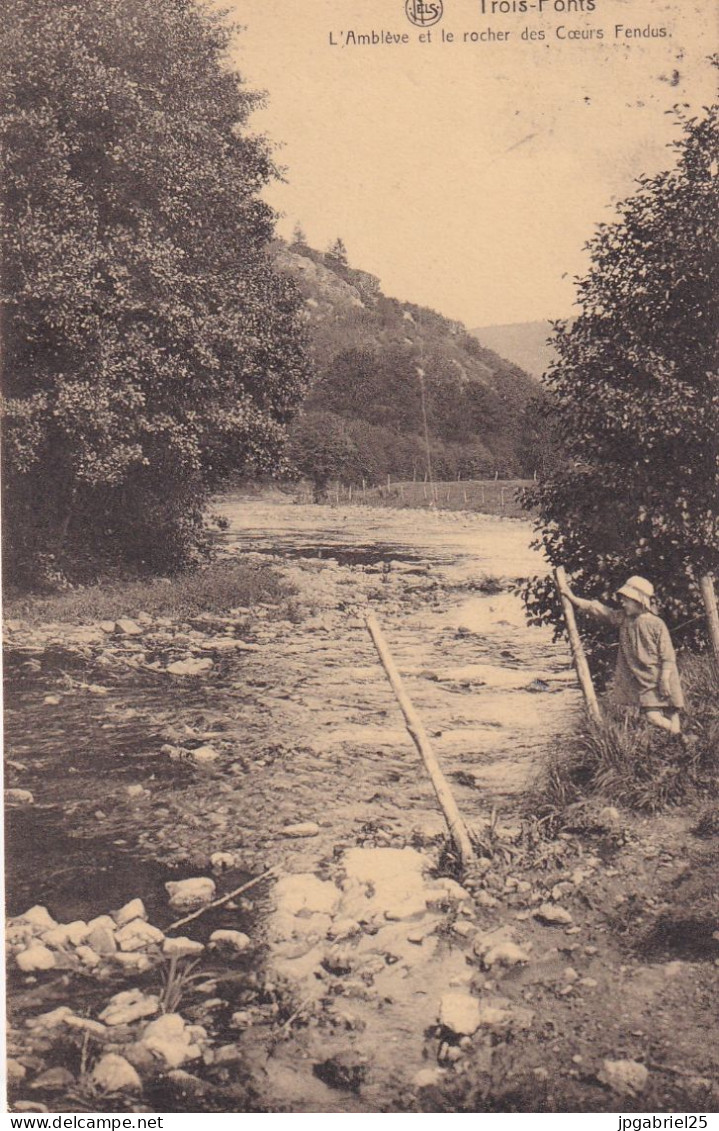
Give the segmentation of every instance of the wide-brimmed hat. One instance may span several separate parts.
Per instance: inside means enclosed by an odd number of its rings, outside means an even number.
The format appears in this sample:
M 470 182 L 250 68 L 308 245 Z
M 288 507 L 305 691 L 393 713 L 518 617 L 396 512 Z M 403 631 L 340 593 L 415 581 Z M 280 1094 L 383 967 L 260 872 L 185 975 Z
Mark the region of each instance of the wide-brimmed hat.
M 631 576 L 621 588 L 617 590 L 617 595 L 621 596 L 625 596 L 639 603 L 648 610 L 651 610 L 654 596 L 654 588 L 651 582 L 640 576 Z

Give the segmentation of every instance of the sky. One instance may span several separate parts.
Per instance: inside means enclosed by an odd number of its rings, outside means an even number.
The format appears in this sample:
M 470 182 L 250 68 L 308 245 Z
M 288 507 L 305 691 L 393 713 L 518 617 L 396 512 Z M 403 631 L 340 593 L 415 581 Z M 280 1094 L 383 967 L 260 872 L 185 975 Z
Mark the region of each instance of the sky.
M 707 58 L 719 45 L 715 0 L 528 0 L 530 12 L 491 13 L 492 0 L 466 0 L 444 0 L 442 18 L 430 29 L 412 24 L 401 0 L 225 0 L 223 5 L 243 28 L 232 56 L 250 88 L 267 91 L 266 105 L 252 116 L 251 128 L 270 137 L 285 180 L 267 188 L 265 197 L 280 214 L 278 233 L 288 239 L 299 221 L 311 246 L 324 251 L 339 235 L 347 246 L 350 264 L 379 276 L 386 295 L 426 305 L 471 327 L 569 316 L 573 311 L 574 281 L 589 266 L 585 245 L 599 222 L 612 220 L 615 202 L 632 193 L 636 176 L 655 173 L 674 161 L 666 145 L 680 134 L 669 111 L 676 103 L 689 103 L 696 113 L 713 99 L 716 78 Z M 342 46 L 348 33 L 372 34 L 409 35 L 409 43 Z M 616 28 L 665 30 L 665 36 L 615 34 Z M 524 0 L 495 0 L 495 8 L 520 6 Z M 544 33 L 544 40 L 522 40 L 522 30 Z

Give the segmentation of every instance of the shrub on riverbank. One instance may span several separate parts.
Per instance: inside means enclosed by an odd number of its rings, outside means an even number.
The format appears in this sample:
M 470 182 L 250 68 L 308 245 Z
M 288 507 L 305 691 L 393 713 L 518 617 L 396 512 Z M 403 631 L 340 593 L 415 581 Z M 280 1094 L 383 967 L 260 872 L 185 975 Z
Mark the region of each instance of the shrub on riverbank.
M 682 678 L 687 700 L 685 723 L 686 744 L 621 712 L 610 703 L 603 703 L 604 724 L 598 727 L 585 718 L 551 760 L 528 797 L 528 808 L 536 816 L 563 820 L 568 811 L 592 799 L 645 812 L 656 812 L 667 806 L 717 794 L 717 771 L 719 767 L 719 677 L 715 663 L 710 656 L 686 655 L 681 660 Z
M 152 616 L 168 616 L 182 621 L 204 613 L 224 613 L 231 608 L 252 607 L 260 603 L 279 603 L 290 597 L 293 591 L 269 565 L 244 563 L 240 561 L 220 561 L 200 570 L 164 579 L 107 582 L 71 590 L 47 597 L 9 596 L 5 601 L 5 618 L 20 619 L 33 623 L 53 622 L 82 624 L 102 620 L 115 620 L 121 617 L 133 617 L 144 611 Z

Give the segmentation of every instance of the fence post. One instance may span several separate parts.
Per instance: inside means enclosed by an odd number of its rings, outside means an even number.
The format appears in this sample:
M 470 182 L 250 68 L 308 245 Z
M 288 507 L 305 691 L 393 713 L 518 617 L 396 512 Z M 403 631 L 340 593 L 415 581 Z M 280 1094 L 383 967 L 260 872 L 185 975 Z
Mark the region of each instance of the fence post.
M 706 612 L 709 634 L 716 662 L 719 667 L 719 615 L 712 574 L 706 574 L 700 580 L 701 592 Z
M 588 713 L 594 722 L 601 724 L 602 718 L 583 647 L 576 625 L 573 606 L 563 592 L 563 587 L 566 583 L 566 574 L 562 566 L 555 568 L 554 574 L 555 582 L 559 593 L 564 613 L 575 668 L 584 697 Z

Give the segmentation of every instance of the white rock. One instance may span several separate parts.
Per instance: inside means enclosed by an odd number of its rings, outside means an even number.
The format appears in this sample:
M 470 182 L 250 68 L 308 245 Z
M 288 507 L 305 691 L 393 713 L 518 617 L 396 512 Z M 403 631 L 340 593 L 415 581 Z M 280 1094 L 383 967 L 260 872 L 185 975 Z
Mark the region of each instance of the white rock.
M 22 1081 L 25 1077 L 27 1072 L 26 1068 L 18 1061 L 13 1058 L 7 1058 L 6 1063 L 6 1074 L 10 1083 Z
M 216 946 L 231 949 L 238 953 L 243 951 L 251 945 L 251 939 L 245 934 L 236 930 L 221 929 L 213 932 L 210 937 L 210 943 Z
M 220 755 L 211 745 L 204 745 L 191 751 L 190 756 L 193 761 L 198 764 L 210 764 L 215 762 L 219 759 Z
M 54 706 L 59 705 L 61 701 L 60 697 L 56 695 L 48 695 L 43 698 L 43 702 L 45 705 Z
M 529 954 L 518 945 L 510 941 L 503 941 L 488 949 L 482 956 L 482 961 L 485 968 L 489 969 L 496 964 L 509 967 L 529 962 Z
M 189 659 L 175 662 L 169 665 L 165 670 L 169 673 L 175 675 L 189 676 L 198 675 L 210 670 L 213 666 L 213 661 L 207 657 L 200 659 Z
M 598 815 L 599 822 L 603 828 L 611 830 L 617 828 L 621 823 L 621 816 L 617 808 L 610 806 L 602 808 Z M 615 1062 L 618 1063 L 626 1063 L 624 1062 Z
M 119 928 L 136 919 L 147 920 L 147 913 L 144 905 L 141 899 L 136 898 L 123 905 L 119 910 L 112 912 L 113 930 L 115 923 Z
M 186 1062 L 201 1057 L 201 1048 L 192 1041 L 193 1035 L 179 1014 L 166 1014 L 147 1025 L 140 1043 L 164 1061 L 167 1067 L 177 1068 Z
M 169 957 L 183 957 L 193 955 L 198 955 L 203 952 L 205 948 L 203 944 L 197 941 L 184 937 L 178 937 L 174 938 L 165 938 L 162 947 L 162 954 Z
M 117 950 L 117 944 L 115 936 L 115 932 L 103 927 L 97 927 L 90 932 L 87 939 L 87 945 L 100 955 L 113 955 Z
M 399 921 L 423 915 L 427 909 L 428 895 L 422 892 L 410 893 L 403 899 L 391 902 L 384 910 L 384 917 L 389 921 Z
M 143 973 L 152 967 L 152 962 L 148 955 L 140 951 L 133 951 L 131 952 L 118 952 L 111 956 L 113 962 L 127 972 L 136 973 Z
M 214 872 L 221 873 L 235 867 L 237 863 L 235 856 L 231 853 L 227 852 L 215 852 L 210 857 L 210 863 Z
M 35 943 L 18 953 L 15 958 L 18 968 L 25 973 L 53 969 L 56 963 L 55 957 L 51 950 L 39 943 Z
M 413 1078 L 412 1082 L 415 1087 L 419 1088 L 438 1085 L 442 1080 L 446 1074 L 444 1070 L 438 1067 L 433 1068 L 424 1068 L 417 1072 Z
M 121 992 L 114 996 L 105 1008 L 99 1015 L 100 1020 L 105 1022 L 107 1026 L 123 1025 L 139 1019 L 154 1015 L 159 1009 L 159 998 L 155 995 L 147 995 L 136 988 L 131 990 Z
M 116 629 L 115 621 L 104 620 L 99 623 L 99 627 L 103 633 L 109 635 L 114 633 Z
M 92 919 L 88 923 L 88 931 L 91 932 L 97 928 L 106 929 L 114 933 L 117 925 L 115 920 L 109 915 L 102 915 Z M 132 916 L 135 917 L 142 917 L 140 916 Z
M 458 1035 L 472 1035 L 480 1025 L 481 1016 L 479 1002 L 469 994 L 456 992 L 450 992 L 443 995 L 440 1001 L 438 1016 L 439 1023 Z
M 140 635 L 143 631 L 139 625 L 134 621 L 128 618 L 122 618 L 116 622 L 116 630 L 125 635 Z
M 319 835 L 320 829 L 316 823 L 307 821 L 286 826 L 281 830 L 283 836 L 294 838 L 307 838 Z
M 565 909 L 548 903 L 543 903 L 534 914 L 537 919 L 551 925 L 564 925 L 572 923 L 572 914 Z
M 171 907 L 181 910 L 192 910 L 211 902 L 215 898 L 216 887 L 215 883 L 211 878 L 199 877 L 178 881 L 166 882 L 165 887 L 170 897 L 169 902 Z
M 122 1056 L 110 1053 L 101 1057 L 94 1067 L 91 1076 L 92 1080 L 96 1087 L 106 1092 L 117 1092 L 124 1091 L 139 1092 L 143 1089 L 140 1079 L 134 1067 Z
M 604 1060 L 601 1071 L 598 1075 L 599 1080 L 620 1094 L 635 1095 L 643 1091 L 647 1083 L 649 1075 L 647 1068 L 640 1063 L 632 1060 Z
M 331 939 L 341 939 L 350 938 L 360 934 L 362 929 L 359 923 L 355 920 L 347 918 L 341 919 L 331 924 L 327 931 L 327 936 Z
M 164 935 L 162 931 L 141 919 L 136 919 L 122 926 L 115 934 L 115 940 L 120 949 L 125 952 L 141 950 L 149 946 L 162 944 L 164 940 Z
M 5 798 L 8 803 L 23 805 L 29 805 L 34 803 L 34 796 L 31 791 L 17 788 L 5 789 Z
M 285 912 L 295 915 L 302 911 L 306 911 L 333 914 L 337 908 L 340 900 L 340 894 L 334 884 L 328 881 L 322 881 L 312 873 L 289 874 L 280 878 L 273 889 L 278 908 Z
M 462 902 L 472 901 L 472 895 L 458 883 L 450 878 L 442 877 L 435 881 L 433 886 L 441 888 L 446 895 L 455 900 Z M 430 899 L 434 897 L 434 892 L 430 891 Z
M 82 945 L 77 947 L 76 954 L 82 964 L 90 968 L 94 968 L 101 964 L 101 956 L 89 946 Z

